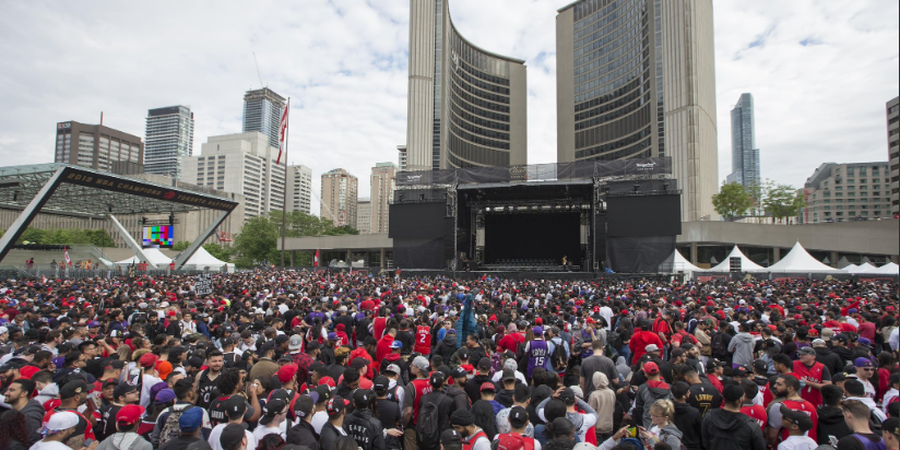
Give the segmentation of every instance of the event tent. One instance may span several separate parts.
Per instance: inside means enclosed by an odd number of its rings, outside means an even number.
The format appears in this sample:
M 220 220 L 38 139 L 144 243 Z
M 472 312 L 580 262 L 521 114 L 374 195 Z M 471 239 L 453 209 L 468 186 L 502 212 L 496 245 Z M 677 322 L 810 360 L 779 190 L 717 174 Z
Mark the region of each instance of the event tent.
M 673 265 L 673 272 L 683 272 L 687 273 L 704 271 L 705 270 L 696 266 L 689 261 L 676 249 L 674 252 Z
M 143 249 L 144 254 L 147 256 L 148 260 L 158 267 L 167 266 L 172 262 L 172 259 L 163 254 L 159 249 L 153 248 Z M 136 255 L 128 259 L 116 262 L 117 265 L 123 265 L 140 264 L 140 261 Z
M 201 246 L 197 250 L 185 264 L 183 268 L 187 270 L 206 270 L 207 268 L 211 271 L 221 271 L 223 266 L 227 266 L 229 272 L 234 272 L 234 265 L 225 262 L 218 259 L 213 256 Z
M 811 256 L 802 246 L 798 241 L 788 254 L 778 262 L 768 267 L 765 271 L 772 272 L 781 272 L 785 273 L 798 272 L 840 272 L 840 270 L 831 267 L 820 262 Z
M 890 275 L 896 275 L 900 274 L 897 269 L 900 269 L 900 265 L 895 263 L 891 262 L 878 268 L 874 273 Z
M 731 265 L 730 264 L 731 258 L 736 257 L 741 257 L 741 272 L 757 272 L 765 270 L 763 267 L 757 264 L 744 255 L 736 245 L 730 254 L 725 258 L 723 262 L 708 270 L 710 272 L 730 272 Z
M 856 274 L 867 273 L 876 273 L 877 267 L 867 262 L 859 265 L 852 269 L 844 269 L 848 271 L 847 272 Z
M 855 271 L 859 266 L 858 266 L 854 264 L 850 264 L 840 268 L 843 270 L 848 273 L 854 273 Z

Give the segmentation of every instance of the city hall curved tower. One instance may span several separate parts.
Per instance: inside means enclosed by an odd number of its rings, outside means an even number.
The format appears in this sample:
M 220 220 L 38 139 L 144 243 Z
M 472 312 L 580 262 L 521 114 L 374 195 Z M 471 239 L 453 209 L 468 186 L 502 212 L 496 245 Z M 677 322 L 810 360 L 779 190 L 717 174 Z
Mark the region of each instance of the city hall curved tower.
M 425 170 L 527 164 L 526 66 L 524 61 L 486 51 L 466 40 L 455 28 L 450 18 L 448 0 L 410 0 L 410 38 L 407 149 L 407 170 Z

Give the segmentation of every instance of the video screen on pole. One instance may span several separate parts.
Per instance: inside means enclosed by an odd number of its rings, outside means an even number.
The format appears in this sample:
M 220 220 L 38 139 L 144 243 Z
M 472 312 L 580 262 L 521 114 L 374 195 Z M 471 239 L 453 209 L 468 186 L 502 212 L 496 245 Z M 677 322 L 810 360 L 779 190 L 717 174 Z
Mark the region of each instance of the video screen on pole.
M 567 257 L 568 261 L 578 264 L 581 256 L 580 237 L 580 213 L 531 214 L 485 214 L 485 251 L 484 262 L 488 264 L 497 264 L 507 261 L 530 260 L 549 260 L 556 264 L 560 264 L 563 256 Z
M 608 235 L 622 237 L 664 236 L 676 236 L 681 234 L 680 196 L 676 195 L 656 195 L 646 196 L 607 197 Z
M 444 219 L 447 207 L 445 203 L 411 203 L 409 204 L 392 204 L 389 208 L 389 234 L 390 238 L 429 239 L 440 238 L 444 236 Z
M 142 245 L 143 248 L 172 248 L 174 243 L 173 232 L 173 227 L 167 225 L 165 226 L 147 226 L 143 228 Z

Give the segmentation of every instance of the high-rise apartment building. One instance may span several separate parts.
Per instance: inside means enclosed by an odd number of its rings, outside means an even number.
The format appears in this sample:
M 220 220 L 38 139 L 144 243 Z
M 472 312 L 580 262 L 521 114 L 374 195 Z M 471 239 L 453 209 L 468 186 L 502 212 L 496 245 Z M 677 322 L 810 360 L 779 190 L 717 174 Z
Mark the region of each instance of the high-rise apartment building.
M 805 197 L 806 205 L 798 214 L 799 223 L 824 223 L 860 220 L 887 219 L 890 215 L 890 188 L 888 162 L 872 162 L 868 163 L 851 163 L 847 164 L 823 163 L 806 182 L 801 192 Z
M 189 107 L 181 106 L 173 106 L 148 110 L 148 115 L 146 121 L 144 167 L 145 173 L 172 176 L 176 179 L 180 177 L 181 169 L 181 162 L 183 158 L 193 156 L 194 117 Z
M 726 179 L 728 183 L 737 183 L 747 187 L 759 185 L 761 181 L 760 172 L 760 159 L 759 150 L 756 146 L 755 135 L 755 126 L 753 96 L 748 93 L 743 93 L 737 103 L 731 111 L 732 169 L 732 173 L 728 175 Z
M 374 232 L 372 228 L 372 202 L 370 198 L 359 198 L 357 202 L 357 224 L 356 229 L 362 234 L 371 234 Z
M 557 17 L 557 80 L 558 162 L 653 157 L 672 157 L 674 175 L 682 188 L 682 219 L 686 221 L 700 220 L 715 215 L 711 200 L 718 188 L 713 15 L 712 0 L 618 0 L 580 0 L 559 10 Z
M 325 173 L 321 177 L 322 188 L 321 193 L 320 218 L 331 220 L 336 226 L 343 226 L 347 225 L 356 228 L 357 224 L 358 178 L 343 169 L 338 168 Z
M 900 97 L 896 97 L 886 103 L 886 110 L 888 130 L 889 163 L 890 171 L 890 191 L 891 211 L 892 215 L 900 214 Z
M 389 229 L 389 205 L 396 187 L 396 178 L 398 171 L 397 166 L 390 162 L 376 163 L 376 166 L 372 170 L 370 178 L 371 212 L 371 233 L 388 233 Z
M 294 165 L 287 168 L 288 176 L 288 195 L 287 212 L 299 211 L 308 215 L 311 214 L 312 176 L 312 169 L 303 165 Z
M 279 128 L 281 117 L 285 107 L 286 99 L 268 88 L 247 91 L 244 96 L 243 121 L 243 132 L 260 132 L 267 136 L 269 146 L 278 148 L 280 143 Z
M 450 18 L 448 0 L 410 0 L 410 33 L 407 150 L 409 170 L 421 170 L 527 164 L 527 110 L 526 70 L 525 61 L 488 52 L 467 41 L 455 28 Z
M 274 210 L 284 211 L 285 164 L 276 164 L 278 148 L 270 146 L 267 136 L 259 132 L 251 132 L 209 137 L 201 147 L 201 155 L 184 158 L 181 180 L 203 187 L 239 194 L 244 197 L 244 219 L 263 216 Z
M 103 125 L 92 125 L 71 121 L 57 123 L 56 135 L 55 162 L 82 166 L 94 169 L 122 174 L 129 174 L 142 173 L 144 145 L 140 137 L 107 127 Z

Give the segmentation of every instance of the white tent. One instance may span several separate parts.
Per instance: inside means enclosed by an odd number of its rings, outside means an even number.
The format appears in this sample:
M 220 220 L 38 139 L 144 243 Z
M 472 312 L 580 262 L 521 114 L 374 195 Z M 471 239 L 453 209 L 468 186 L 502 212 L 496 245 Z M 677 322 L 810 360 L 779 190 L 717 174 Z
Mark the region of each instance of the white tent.
M 875 273 L 881 274 L 892 275 L 896 275 L 900 274 L 897 269 L 900 269 L 900 265 L 895 263 L 891 262 L 878 268 Z
M 704 271 L 705 270 L 696 266 L 689 261 L 676 249 L 674 253 L 673 264 L 673 272 L 683 272 L 687 273 Z
M 150 262 L 161 268 L 170 264 L 172 259 L 163 254 L 159 249 L 151 248 L 143 249 L 144 254 L 146 255 Z M 123 265 L 140 264 L 140 259 L 136 256 L 131 257 L 131 258 L 117 262 L 116 265 Z
M 820 262 L 811 256 L 802 246 L 798 241 L 786 256 L 778 262 L 767 268 L 766 271 L 771 272 L 840 272 L 840 270 L 831 267 Z
M 849 273 L 854 273 L 854 272 L 858 267 L 858 266 L 854 264 L 850 264 L 848 265 L 841 268 L 841 269 Z
M 222 266 L 228 266 L 229 272 L 233 272 L 234 265 L 225 262 L 218 259 L 213 256 L 201 246 L 197 250 L 185 264 L 183 268 L 187 270 L 206 270 L 206 268 L 212 271 L 221 271 Z
M 741 257 L 741 272 L 756 272 L 765 270 L 765 269 L 748 258 L 743 254 L 737 246 L 735 246 L 730 254 L 725 258 L 723 262 L 708 270 L 710 272 L 730 272 L 730 262 L 732 257 Z
M 877 273 L 877 268 L 871 264 L 866 262 L 850 270 L 844 269 L 851 273 L 857 274 L 858 273 Z

